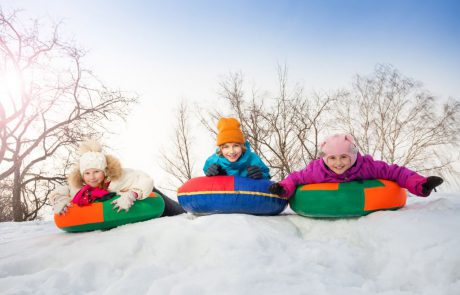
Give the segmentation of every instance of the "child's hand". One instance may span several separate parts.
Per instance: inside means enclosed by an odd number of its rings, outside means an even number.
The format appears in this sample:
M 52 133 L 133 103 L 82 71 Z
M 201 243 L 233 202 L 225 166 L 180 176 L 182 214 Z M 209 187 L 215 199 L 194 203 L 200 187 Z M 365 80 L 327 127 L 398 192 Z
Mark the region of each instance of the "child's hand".
M 429 176 L 428 178 L 427 176 L 427 181 L 423 184 L 422 185 L 422 194 L 426 196 L 428 196 L 431 192 L 434 189 L 438 186 L 443 183 L 443 179 L 441 177 L 435 176 Z
M 56 214 L 63 215 L 67 213 L 68 208 L 72 206 L 71 199 L 67 196 L 57 196 L 55 200 L 53 206 L 53 212 Z
M 123 192 L 117 193 L 121 196 L 119 198 L 111 202 L 111 204 L 114 204 L 113 210 L 118 209 L 117 213 L 121 211 L 121 210 L 125 210 L 128 213 L 129 209 L 133 204 L 136 199 L 136 195 L 133 191 L 129 191 L 127 192 Z
M 263 176 L 261 169 L 257 166 L 249 166 L 247 169 L 248 173 L 247 174 L 248 177 L 252 179 L 261 179 Z
M 220 165 L 216 164 L 213 164 L 209 166 L 205 174 L 207 176 L 213 176 L 222 175 L 226 175 L 225 171 L 223 169 Z
M 278 183 L 274 183 L 269 186 L 269 191 L 273 194 L 275 194 L 279 196 L 283 195 L 285 192 L 284 188 Z

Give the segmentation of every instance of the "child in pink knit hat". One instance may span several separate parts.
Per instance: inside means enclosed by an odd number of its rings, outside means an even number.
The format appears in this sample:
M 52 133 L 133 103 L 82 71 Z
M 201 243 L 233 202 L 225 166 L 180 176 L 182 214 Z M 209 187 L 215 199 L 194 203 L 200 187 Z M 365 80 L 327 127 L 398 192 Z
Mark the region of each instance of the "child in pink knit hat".
M 307 167 L 299 171 L 290 173 L 285 179 L 278 183 L 274 183 L 269 187 L 270 192 L 285 197 L 291 197 L 297 186 L 306 184 L 336 182 L 346 182 L 355 180 L 376 179 L 385 179 L 397 182 L 399 186 L 407 189 L 413 194 L 426 197 L 430 194 L 432 190 L 443 182 L 443 179 L 437 176 L 424 177 L 409 169 L 395 164 L 389 164 L 383 161 L 374 160 L 370 155 L 361 155 L 359 152 L 352 135 L 348 134 L 336 134 L 329 137 L 320 145 L 322 158 L 310 162 Z
M 328 137 L 321 145 L 322 157 L 325 164 L 333 171 L 337 174 L 342 174 L 347 170 L 356 162 L 358 151 L 355 144 L 352 136 L 348 134 L 342 135 L 338 134 Z

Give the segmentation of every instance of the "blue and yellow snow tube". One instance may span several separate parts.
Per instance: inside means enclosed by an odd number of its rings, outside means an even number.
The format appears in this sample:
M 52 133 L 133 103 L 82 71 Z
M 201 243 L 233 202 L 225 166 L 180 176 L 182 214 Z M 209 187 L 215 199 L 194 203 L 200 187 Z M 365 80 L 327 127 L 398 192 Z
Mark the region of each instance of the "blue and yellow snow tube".
M 158 194 L 152 192 L 148 197 L 142 200 L 135 201 L 128 212 L 114 210 L 111 202 L 119 197 L 118 195 L 111 199 L 101 202 L 96 202 L 86 206 L 79 206 L 75 204 L 69 208 L 66 214 L 62 215 L 55 214 L 54 219 L 56 226 L 64 231 L 73 232 L 80 232 L 96 230 L 110 229 L 121 225 L 153 219 L 162 215 L 165 207 L 164 199 Z
M 182 207 L 188 212 L 198 214 L 231 213 L 240 213 L 258 215 L 276 215 L 282 212 L 287 205 L 287 200 L 269 192 L 268 188 L 272 182 L 266 179 L 256 180 L 244 177 L 228 176 L 215 176 L 213 177 L 199 177 L 191 179 L 182 185 L 178 190 L 178 200 Z
M 376 211 L 385 210 L 395 210 L 401 208 L 405 205 L 407 197 L 406 191 L 393 181 L 378 179 L 355 181 L 339 183 L 327 183 L 309 184 L 297 187 L 295 194 L 291 198 L 289 202 L 291 209 L 300 215 L 310 217 L 332 218 L 353 217 L 362 216 Z

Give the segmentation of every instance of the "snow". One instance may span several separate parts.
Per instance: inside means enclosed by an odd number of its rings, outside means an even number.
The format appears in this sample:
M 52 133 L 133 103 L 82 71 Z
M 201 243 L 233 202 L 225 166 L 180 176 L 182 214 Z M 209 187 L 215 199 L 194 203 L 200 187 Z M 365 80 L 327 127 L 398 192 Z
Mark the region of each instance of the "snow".
M 409 197 L 407 206 L 401 210 L 377 212 L 361 218 L 345 219 L 313 219 L 299 216 L 288 210 L 280 216 L 262 217 L 241 214 L 197 216 L 186 214 L 122 226 L 111 230 L 72 234 L 61 231 L 50 221 L 0 224 L 0 294 L 218 294 L 393 294 L 398 295 L 421 294 L 460 294 L 460 194 L 436 193 L 428 198 Z

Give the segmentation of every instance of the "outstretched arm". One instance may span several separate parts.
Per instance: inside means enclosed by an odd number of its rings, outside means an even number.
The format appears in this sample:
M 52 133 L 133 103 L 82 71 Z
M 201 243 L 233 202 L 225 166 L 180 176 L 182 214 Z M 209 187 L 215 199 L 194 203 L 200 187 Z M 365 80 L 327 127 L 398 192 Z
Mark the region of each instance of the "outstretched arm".
M 300 185 L 307 184 L 312 182 L 312 177 L 313 165 L 317 165 L 320 163 L 315 163 L 315 161 L 312 161 L 307 167 L 299 171 L 295 171 L 289 174 L 285 179 L 278 183 L 283 187 L 284 191 L 284 193 L 282 196 L 287 198 L 291 197 L 294 193 L 296 189 L 297 186 Z M 320 161 L 322 160 L 318 160 L 316 161 Z
M 70 188 L 67 186 L 58 186 L 54 191 L 50 193 L 49 198 L 51 204 L 53 208 L 53 212 L 56 214 L 65 214 L 67 210 L 68 207 L 71 206 L 71 202 L 72 198 L 70 195 Z
M 394 164 L 389 164 L 383 161 L 377 161 L 373 160 L 370 156 L 366 156 L 365 160 L 368 164 L 362 169 L 370 169 L 366 172 L 376 178 L 386 179 L 394 181 L 398 183 L 398 185 L 409 190 L 413 194 L 420 196 L 427 195 L 422 192 L 423 188 L 422 185 L 426 182 L 426 178 L 419 174 L 405 167 Z

